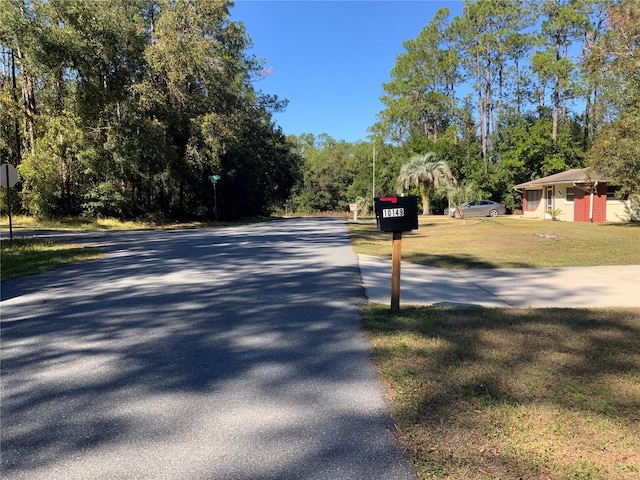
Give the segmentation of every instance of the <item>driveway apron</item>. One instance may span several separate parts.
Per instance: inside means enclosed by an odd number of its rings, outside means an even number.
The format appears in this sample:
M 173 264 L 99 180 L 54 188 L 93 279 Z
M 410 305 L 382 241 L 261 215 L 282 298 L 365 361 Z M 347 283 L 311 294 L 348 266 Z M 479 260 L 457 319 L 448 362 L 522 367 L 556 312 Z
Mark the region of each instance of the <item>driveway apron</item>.
M 451 270 L 407 263 L 402 262 L 401 305 L 465 306 L 539 308 L 606 308 L 613 307 L 640 308 L 640 265 L 630 265 L 551 268 L 516 268 Z M 368 300 L 375 303 L 389 303 L 391 260 L 365 255 L 359 255 L 359 264 Z
M 2 322 L 2 456 L 2 479 L 350 479 L 416 479 L 390 431 L 390 417 L 382 388 L 368 358 L 369 345 L 361 332 L 359 313 L 365 299 L 356 256 L 352 251 L 343 219 L 295 219 L 236 227 L 196 230 L 94 234 L 84 240 L 105 246 L 108 252 L 102 259 L 23 279 L 2 283 Z

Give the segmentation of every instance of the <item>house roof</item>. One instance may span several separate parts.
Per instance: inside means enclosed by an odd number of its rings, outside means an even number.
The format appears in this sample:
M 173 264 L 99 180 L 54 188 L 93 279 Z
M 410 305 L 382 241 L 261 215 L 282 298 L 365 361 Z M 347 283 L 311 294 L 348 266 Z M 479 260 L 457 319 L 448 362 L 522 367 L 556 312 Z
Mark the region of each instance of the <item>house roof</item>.
M 545 177 L 527 182 L 514 186 L 515 189 L 529 188 L 534 187 L 541 187 L 546 185 L 550 185 L 572 183 L 591 183 L 601 179 L 597 176 L 593 176 L 594 172 L 587 168 L 580 169 L 572 169 Z

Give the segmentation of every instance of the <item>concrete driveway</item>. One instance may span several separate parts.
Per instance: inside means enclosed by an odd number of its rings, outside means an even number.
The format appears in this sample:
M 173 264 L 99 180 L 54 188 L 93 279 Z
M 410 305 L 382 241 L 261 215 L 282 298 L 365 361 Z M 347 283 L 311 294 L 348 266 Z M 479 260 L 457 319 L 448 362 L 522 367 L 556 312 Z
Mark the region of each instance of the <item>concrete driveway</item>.
M 157 232 L 90 234 L 81 236 L 84 242 L 106 246 L 109 253 L 100 260 L 2 284 L 2 392 L 2 454 L 1 475 L 3 479 L 235 479 L 239 480 L 356 479 L 404 480 L 417 478 L 395 440 L 383 389 L 368 359 L 370 346 L 360 330 L 360 309 L 365 299 L 356 259 L 342 219 L 293 219 L 241 227 Z
M 448 270 L 411 264 L 403 262 L 401 266 L 401 285 L 400 304 L 500 307 L 563 307 L 579 308 L 602 307 L 640 307 L 640 269 L 639 265 L 557 268 L 466 270 Z M 369 301 L 384 304 L 390 303 L 391 287 L 391 261 L 359 254 L 359 262 L 362 278 Z

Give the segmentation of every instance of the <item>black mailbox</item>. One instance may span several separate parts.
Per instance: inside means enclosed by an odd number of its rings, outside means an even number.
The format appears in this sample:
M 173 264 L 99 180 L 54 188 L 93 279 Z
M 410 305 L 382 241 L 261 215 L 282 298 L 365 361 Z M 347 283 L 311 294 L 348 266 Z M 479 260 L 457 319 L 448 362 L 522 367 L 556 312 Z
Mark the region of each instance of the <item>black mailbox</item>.
M 418 229 L 418 216 L 417 197 L 412 196 L 406 197 L 382 197 L 374 199 L 374 204 L 378 230 L 385 232 L 400 232 Z

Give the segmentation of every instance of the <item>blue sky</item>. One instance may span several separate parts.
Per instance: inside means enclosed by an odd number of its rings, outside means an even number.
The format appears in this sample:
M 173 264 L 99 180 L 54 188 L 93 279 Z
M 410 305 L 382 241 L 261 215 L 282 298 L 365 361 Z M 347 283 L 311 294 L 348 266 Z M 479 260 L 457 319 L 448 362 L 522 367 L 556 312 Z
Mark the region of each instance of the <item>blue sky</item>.
M 285 134 L 311 133 L 315 135 L 325 133 L 337 140 L 352 142 L 368 139 L 367 128 L 376 122 L 376 115 L 384 108 L 379 98 L 383 93 L 382 84 L 388 81 L 397 56 L 404 51 L 403 42 L 416 37 L 438 9 L 448 6 L 452 16 L 461 15 L 463 1 L 309 1 L 237 0 L 231 12 L 233 20 L 243 22 L 253 42 L 253 48 L 248 52 L 264 59 L 264 67 L 272 68 L 271 75 L 255 83 L 258 90 L 289 100 L 288 109 L 275 115 L 275 122 L 281 126 Z

